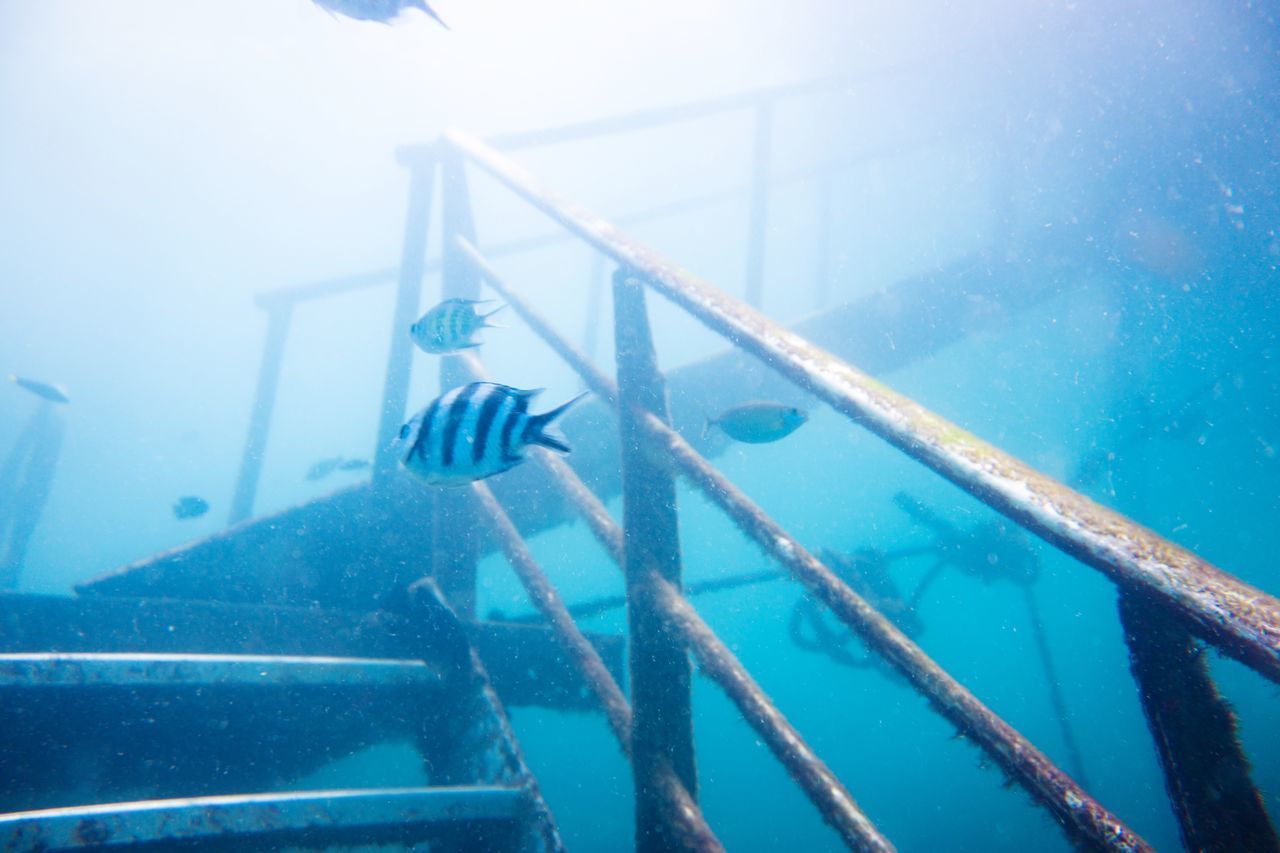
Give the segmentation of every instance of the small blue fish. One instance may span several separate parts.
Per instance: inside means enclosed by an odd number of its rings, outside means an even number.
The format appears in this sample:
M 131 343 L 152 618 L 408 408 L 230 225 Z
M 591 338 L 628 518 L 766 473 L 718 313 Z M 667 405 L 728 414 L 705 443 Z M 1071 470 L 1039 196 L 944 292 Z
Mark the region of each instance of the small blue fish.
M 447 392 L 413 417 L 401 430 L 397 442 L 397 450 L 401 463 L 412 473 L 433 485 L 462 485 L 507 471 L 524 460 L 524 450 L 530 445 L 541 445 L 567 454 L 571 449 L 559 438 L 544 431 L 585 393 L 548 412 L 535 415 L 528 414 L 528 404 L 541 390 L 522 390 L 490 382 L 475 382 Z
M 487 318 L 503 309 L 505 305 L 482 315 L 476 311 L 475 306 L 484 303 L 481 301 L 456 298 L 444 301 L 431 309 L 409 328 L 415 344 L 425 352 L 433 354 L 445 354 L 481 345 L 472 338 L 481 328 L 502 328 L 487 322 Z
M 209 504 L 202 498 L 195 496 L 184 496 L 174 503 L 172 510 L 175 518 L 182 520 L 199 517 L 205 514 L 209 509 Z
M 17 376 L 13 374 L 8 374 L 9 381 L 49 401 L 66 404 L 70 402 L 65 390 L 60 386 Z
M 703 433 L 704 437 L 713 425 L 719 426 L 721 430 L 735 440 L 748 443 L 766 443 L 776 441 L 788 435 L 806 422 L 808 418 L 807 413 L 798 408 L 770 401 L 754 401 L 732 407 L 715 418 L 707 418 Z

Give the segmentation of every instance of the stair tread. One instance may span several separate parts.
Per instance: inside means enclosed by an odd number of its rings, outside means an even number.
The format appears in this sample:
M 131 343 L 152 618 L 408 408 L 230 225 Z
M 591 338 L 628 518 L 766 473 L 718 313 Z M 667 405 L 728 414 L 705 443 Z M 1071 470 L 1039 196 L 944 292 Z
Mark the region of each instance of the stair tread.
M 235 845 L 236 840 L 268 835 L 277 838 L 304 835 L 302 843 L 324 843 L 336 831 L 366 830 L 370 836 L 421 837 L 440 824 L 520 820 L 528 813 L 530 794 L 524 787 L 491 786 L 344 789 L 225 795 L 98 804 L 0 814 L 0 848 L 67 849 L 214 838 Z
M 128 652 L 26 652 L 0 654 L 0 687 L 23 688 L 171 685 L 225 685 L 296 686 L 358 684 L 365 686 L 434 685 L 442 680 L 439 672 L 423 660 L 409 659 L 285 655 L 195 654 Z

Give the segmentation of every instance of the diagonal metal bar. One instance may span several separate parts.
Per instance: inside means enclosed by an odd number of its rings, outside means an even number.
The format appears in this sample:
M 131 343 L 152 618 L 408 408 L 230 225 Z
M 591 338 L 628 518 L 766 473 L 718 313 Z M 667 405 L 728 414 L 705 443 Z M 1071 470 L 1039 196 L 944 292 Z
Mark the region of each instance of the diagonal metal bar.
M 769 699 L 743 666 L 674 586 L 655 573 L 649 591 L 654 595 L 654 603 L 664 614 L 667 621 L 693 650 L 705 673 L 720 685 L 748 722 L 810 798 L 828 823 L 838 831 L 850 849 L 861 851 L 891 851 L 896 849 L 876 828 L 861 810 L 845 787 Z
M 1150 850 L 1146 843 L 1058 768 L 1027 739 L 990 710 L 894 626 L 838 578 L 695 451 L 682 438 L 653 417 L 644 421 L 651 441 L 700 489 L 731 516 L 743 531 L 787 569 L 871 647 L 898 669 L 931 703 L 937 711 L 963 731 L 1062 823 L 1069 835 L 1099 849 Z M 593 391 L 616 406 L 618 397 L 616 385 L 588 362 L 497 275 L 473 246 L 466 254 L 491 286 L 500 293 L 519 316 L 576 370 Z
M 779 711 L 732 653 L 725 647 L 687 601 L 668 583 L 651 585 L 655 603 L 693 649 L 708 676 L 717 682 L 736 705 L 746 720 L 761 736 L 775 755 L 810 798 L 828 823 L 839 832 L 850 847 L 857 850 L 893 850 L 892 844 L 882 836 L 857 805 L 852 796 Z M 623 565 L 622 530 L 611 518 L 603 504 L 581 481 L 564 460 L 548 451 L 539 449 L 534 456 L 555 480 L 621 569 Z
M 482 142 L 453 130 L 442 137 L 501 183 L 615 261 L 644 275 L 650 285 L 703 323 L 790 380 L 1043 539 L 1128 588 L 1145 591 L 1180 615 L 1193 631 L 1272 680 L 1280 681 L 1280 602 L 1133 521 L 1084 497 L 892 390 L 763 315 L 668 262 L 589 211 L 552 195 L 526 172 Z
M 483 483 L 474 483 L 473 493 L 483 511 L 479 514 L 487 521 L 499 539 L 504 552 L 535 606 L 552 625 L 571 659 L 601 704 L 610 726 L 627 757 L 631 760 L 632 712 L 621 690 L 594 648 L 577 627 L 558 594 L 532 556 L 514 525 L 492 493 Z M 696 803 L 679 781 L 668 761 L 653 774 L 653 781 L 666 810 L 675 820 L 674 832 L 682 849 L 706 851 L 724 850 L 705 822 Z
M 480 516 L 488 522 L 507 558 L 536 608 L 551 625 L 568 656 L 600 703 L 611 729 L 628 761 L 632 761 L 632 710 L 623 693 L 596 650 L 577 626 L 556 590 L 531 554 L 511 519 L 486 484 L 473 483 L 473 495 L 480 505 Z M 659 761 L 650 780 L 672 818 L 670 822 L 678 844 L 684 849 L 711 852 L 724 849 L 706 822 L 697 803 L 681 783 L 669 761 Z M 481 364 L 473 354 L 465 353 L 458 358 L 458 367 L 474 379 L 485 379 Z M 576 483 L 575 495 L 580 499 L 591 492 L 569 472 Z M 602 505 L 596 513 L 596 524 L 612 523 Z M 551 452 L 538 449 L 541 459 L 560 462 Z M 459 248 L 469 248 L 471 244 L 459 239 Z M 621 550 L 621 535 L 619 530 L 617 548 Z
M 668 581 L 662 585 L 646 584 L 655 605 L 694 650 L 706 673 L 722 687 L 750 725 L 759 733 L 774 754 L 810 798 L 824 818 L 854 850 L 886 851 L 895 849 L 862 812 L 852 796 L 779 711 L 734 655 L 725 647 L 687 601 Z M 595 494 L 582 482 L 562 458 L 540 447 L 532 454 L 582 516 L 620 570 L 625 566 L 624 533 Z M 548 591 L 537 591 L 526 581 L 531 600 L 549 621 L 565 623 L 563 636 L 580 634 L 569 613 L 527 552 L 517 531 L 487 488 L 478 484 L 476 494 L 489 497 L 484 507 L 514 567 L 517 561 L 530 564 L 516 570 L 523 581 L 527 572 L 532 582 L 541 581 Z M 487 281 L 502 293 L 521 316 L 543 322 L 513 293 L 509 291 L 470 243 L 458 240 L 458 247 Z M 595 653 L 584 637 L 582 656 Z M 598 374 L 603 383 L 597 393 L 608 390 L 609 380 Z M 478 361 L 470 359 L 473 369 L 478 372 Z M 601 663 L 604 678 L 613 681 Z M 590 364 L 579 352 L 583 364 Z

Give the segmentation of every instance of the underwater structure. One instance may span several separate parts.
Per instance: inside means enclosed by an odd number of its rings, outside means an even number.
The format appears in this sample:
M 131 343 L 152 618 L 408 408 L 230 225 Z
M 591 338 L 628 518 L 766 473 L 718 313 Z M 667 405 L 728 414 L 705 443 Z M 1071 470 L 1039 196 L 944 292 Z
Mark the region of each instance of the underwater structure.
M 733 369 L 746 393 L 816 398 L 1115 584 L 1137 682 L 1185 842 L 1189 849 L 1276 849 L 1277 841 L 1234 733 L 1234 721 L 1197 651 L 1205 643 L 1280 683 L 1280 601 L 1055 481 L 871 378 L 855 364 L 936 348 L 990 314 L 920 280 L 904 291 L 953 322 L 891 355 L 870 355 L 849 328 L 875 321 L 875 303 L 835 309 L 793 330 L 758 312 L 767 202 L 770 110 L 786 89 L 703 105 L 704 110 L 753 110 L 758 122 L 746 303 L 690 275 L 604 221 L 543 187 L 501 151 L 622 130 L 671 118 L 648 115 L 485 142 L 457 131 L 399 154 L 410 178 L 404 249 L 398 270 L 263 296 L 269 322 L 257 397 L 228 529 L 210 538 L 139 562 L 80 585 L 73 599 L 7 595 L 0 611 L 0 749 L 6 757 L 0 840 L 7 849 L 88 849 L 181 843 L 212 849 L 430 843 L 432 850 L 559 850 L 564 844 L 506 717 L 506 705 L 600 710 L 633 769 L 638 851 L 723 849 L 700 809 L 690 696 L 693 662 L 717 684 L 850 850 L 892 851 L 893 844 L 700 616 L 683 588 L 675 484 L 680 477 L 723 511 L 833 621 L 846 629 L 1055 819 L 1071 842 L 1090 849 L 1142 851 L 1148 843 L 920 648 L 905 598 L 837 554 L 813 554 L 710 463 L 691 398 L 715 401 L 716 377 Z M 399 475 L 389 445 L 405 418 L 411 351 L 407 330 L 421 302 L 432 194 L 442 191 L 442 297 L 476 299 L 488 286 L 579 375 L 596 399 L 565 421 L 572 462 L 535 449 L 532 462 L 490 483 L 432 492 Z M 296 302 L 390 280 L 397 290 L 376 455 L 370 481 L 269 516 L 254 517 L 253 506 L 291 312 Z M 616 376 L 606 375 L 495 271 L 477 244 L 467 169 L 483 172 L 612 263 Z M 582 518 L 623 575 L 628 638 L 584 634 L 523 540 L 570 518 Z M 430 786 L 260 793 L 359 748 L 394 738 L 412 739 L 431 779 Z M 658 370 L 646 301 L 656 292 L 729 342 L 727 354 L 666 374 Z M 503 552 L 542 620 L 485 620 L 476 613 L 476 561 L 494 549 Z M 1039 299 L 1053 285 L 1017 286 L 1017 261 L 1006 270 L 979 274 L 986 298 L 1010 311 Z M 442 388 L 484 378 L 483 364 L 470 354 L 441 361 Z M 622 519 L 611 517 L 602 499 L 621 494 Z M 578 431 L 613 437 L 589 450 Z M 921 516 L 922 525 L 946 540 L 943 523 Z

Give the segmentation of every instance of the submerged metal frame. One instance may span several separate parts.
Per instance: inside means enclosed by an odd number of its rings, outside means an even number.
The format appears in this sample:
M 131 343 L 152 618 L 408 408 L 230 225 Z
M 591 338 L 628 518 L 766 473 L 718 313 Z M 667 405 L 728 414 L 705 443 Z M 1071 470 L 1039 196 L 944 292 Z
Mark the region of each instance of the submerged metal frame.
M 930 412 L 723 292 L 683 272 L 600 218 L 556 197 L 494 149 L 561 142 L 744 108 L 755 110 L 755 152 L 748 228 L 746 302 L 761 303 L 773 104 L 784 97 L 836 88 L 828 83 L 492 140 L 490 145 L 452 130 L 433 145 L 402 149 L 399 159 L 413 174 L 374 485 L 395 471 L 383 438 L 402 421 L 411 356 L 404 319 L 415 311 L 425 265 L 426 230 L 432 173 L 444 164 L 444 296 L 474 295 L 484 277 L 620 416 L 637 440 L 622 450 L 639 458 L 661 453 L 844 622 L 1054 815 L 1074 840 L 1096 848 L 1146 850 L 1147 845 L 936 664 L 731 484 L 653 412 L 633 401 L 620 408 L 617 388 L 504 285 L 476 249 L 464 167 L 469 160 L 619 267 L 619 278 L 652 288 L 734 345 L 1054 546 L 1113 579 L 1125 596 L 1142 596 L 1150 608 L 1276 682 L 1280 682 L 1280 602 L 1119 514 L 1104 508 Z M 648 554 L 626 570 L 631 614 L 657 616 L 668 638 L 694 651 L 706 674 L 722 686 L 831 824 L 853 849 L 892 849 L 860 812 L 852 799 L 701 620 L 675 584 L 661 578 Z M 437 501 L 436 529 L 442 545 L 465 519 L 486 517 L 526 587 L 602 705 L 629 758 L 633 751 L 632 710 L 607 671 L 592 665 L 589 645 L 528 553 L 515 527 L 484 486 L 464 501 Z M 273 318 L 232 518 L 248 515 L 266 436 L 274 387 L 292 301 L 381 283 L 393 272 L 330 282 L 258 300 Z M 649 849 L 719 849 L 687 788 L 676 780 L 678 763 L 692 760 L 692 745 L 668 753 L 667 790 L 654 801 L 665 817 L 685 829 Z M 538 450 L 534 452 L 620 566 L 628 563 L 623 533 L 566 464 Z M 433 567 L 451 602 L 465 617 L 473 613 L 475 550 L 454 535 L 453 544 L 437 549 Z M 440 372 L 443 388 L 465 381 L 461 360 L 446 359 Z M 619 351 L 619 378 L 636 365 Z M 1178 811 L 1186 838 L 1188 822 L 1205 819 Z M 1135 651 L 1135 676 L 1147 698 Z M 1172 792 L 1169 757 L 1161 754 Z M 642 297 L 634 317 L 645 323 Z M 491 256 L 520 247 L 500 247 Z
M 838 578 L 677 435 L 653 416 L 640 411 L 652 452 L 664 454 L 696 486 L 730 515 L 742 530 L 801 581 L 849 627 L 898 670 L 929 700 L 931 705 L 971 739 L 1059 821 L 1071 837 L 1101 850 L 1147 850 L 1151 847 L 1057 767 L 1029 741 L 978 700 L 893 625 Z M 621 409 L 618 386 L 595 367 L 503 281 L 473 246 L 466 253 L 489 285 L 504 297 L 515 312 L 572 367 L 598 396 Z M 595 530 L 602 525 L 599 509 L 584 513 Z

